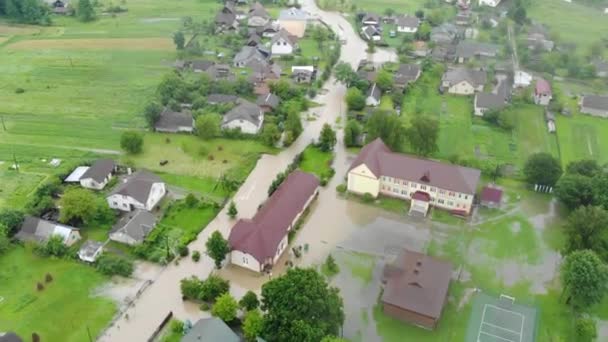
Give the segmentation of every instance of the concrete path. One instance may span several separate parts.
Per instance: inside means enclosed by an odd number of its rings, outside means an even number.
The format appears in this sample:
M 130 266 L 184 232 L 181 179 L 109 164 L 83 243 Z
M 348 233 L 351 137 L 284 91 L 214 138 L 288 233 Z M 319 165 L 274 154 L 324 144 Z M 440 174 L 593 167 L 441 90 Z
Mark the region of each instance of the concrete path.
M 152 283 L 129 308 L 120 314 L 99 339 L 101 341 L 122 342 L 147 340 L 170 310 L 176 318 L 194 321 L 209 314 L 200 310 L 197 305 L 182 301 L 179 285 L 181 279 L 194 275 L 204 279 L 215 270 L 213 262 L 208 256 L 204 255 L 199 262 L 195 263 L 189 258 L 181 259 L 178 264 L 170 264 L 154 279 Z M 299 153 L 312 141 L 317 138 L 324 123 L 334 124 L 339 116 L 344 119 L 346 107 L 343 101 L 346 89 L 332 78 L 325 85 L 326 93 L 318 96 L 313 100 L 321 105 L 310 110 L 319 116 L 315 121 L 303 121 L 304 131 L 294 144 L 275 156 L 263 155 L 234 197 L 239 213 L 239 217 L 249 218 L 254 215 L 258 207 L 267 197 L 267 190 L 277 173 L 282 172 L 293 159 L 295 155 Z M 335 31 L 342 30 L 346 43 L 342 48 L 340 60 L 356 66 L 360 60 L 369 57 L 365 51 L 367 44 L 361 40 L 348 21 L 338 14 L 320 11 L 312 0 L 306 0 L 303 4 L 303 9 L 327 22 Z M 342 143 L 342 131 L 338 135 L 338 142 L 334 164 L 336 175 L 328 186 L 321 190 L 317 207 L 311 213 L 310 221 L 315 222 L 322 221 L 322 215 L 332 215 L 331 210 L 341 210 L 345 203 L 334 208 L 332 204 L 336 203 L 335 185 L 342 183 L 348 167 L 347 153 Z M 228 218 L 226 206 L 218 215 L 199 235 L 189 246 L 190 250 L 206 251 L 204 245 L 209 236 L 215 231 L 220 231 L 226 238 L 235 221 Z M 398 60 L 394 52 L 379 49 L 373 56 L 374 62 L 391 61 Z M 305 227 L 296 241 L 310 239 L 316 229 L 307 232 Z M 247 288 L 234 289 L 230 290 L 237 296 Z M 259 291 L 259 283 L 255 282 L 251 289 Z M 306 263 L 314 262 L 310 258 Z

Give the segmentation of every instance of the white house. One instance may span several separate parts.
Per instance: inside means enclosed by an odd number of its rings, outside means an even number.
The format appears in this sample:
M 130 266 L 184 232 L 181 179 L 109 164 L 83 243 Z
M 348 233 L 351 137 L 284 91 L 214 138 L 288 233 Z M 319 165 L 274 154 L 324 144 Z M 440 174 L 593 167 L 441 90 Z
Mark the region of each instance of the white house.
M 166 194 L 165 183 L 159 177 L 148 171 L 141 170 L 126 179 L 113 190 L 106 198 L 110 208 L 128 212 L 137 209 L 152 211 L 154 208 Z
M 66 246 L 70 246 L 80 240 L 81 236 L 78 228 L 73 227 L 53 222 L 30 216 L 27 216 L 22 223 L 20 230 L 14 237 L 21 241 L 45 242 L 53 236 L 57 236 L 61 237 L 62 241 Z
M 514 85 L 513 83 L 514 88 L 524 88 L 530 86 L 532 82 L 532 75 L 526 72 L 521 70 L 517 70 L 514 75 Z
M 479 6 L 483 6 L 496 7 L 500 4 L 501 0 L 479 0 Z
M 420 20 L 417 17 L 413 16 L 406 15 L 404 16 L 399 16 L 396 20 L 396 24 L 397 32 L 404 33 L 416 33 L 420 24 Z
M 369 106 L 375 107 L 379 105 L 381 100 L 382 93 L 380 89 L 375 82 L 373 84 L 368 91 L 366 99 L 366 105 Z
M 81 247 L 78 253 L 79 258 L 84 261 L 92 263 L 96 261 L 99 256 L 103 253 L 103 243 L 101 242 L 91 240 L 87 240 Z
M 222 126 L 223 129 L 240 129 L 241 133 L 252 134 L 257 134 L 261 130 L 264 120 L 264 110 L 259 106 L 246 100 L 241 99 L 239 104 L 224 115 Z
M 377 27 L 372 25 L 370 25 L 362 27 L 362 35 L 365 40 L 370 41 L 380 41 L 382 37 L 381 33 Z
M 282 55 L 291 55 L 297 47 L 297 41 L 295 36 L 291 36 L 286 30 L 282 29 L 277 33 L 273 36 L 271 42 L 271 52 L 273 56 L 277 55 L 281 56 Z
M 111 179 L 115 171 L 117 166 L 113 160 L 109 159 L 99 159 L 94 162 L 86 171 L 80 178 L 79 181 L 82 187 L 91 189 L 100 190 L 104 188 Z
M 465 95 L 471 95 L 477 92 L 482 92 L 486 81 L 486 73 L 482 70 L 477 70 L 460 67 L 458 68 L 449 69 L 442 77 L 442 81 L 441 86 L 442 90 L 452 94 Z
M 255 272 L 262 272 L 270 270 L 276 263 L 288 246 L 288 233 L 296 224 L 306 209 L 317 196 L 320 183 L 314 175 L 295 170 L 288 176 L 252 219 L 240 219 L 231 230 L 228 239 L 231 251 L 229 258 L 231 263 L 251 270 Z

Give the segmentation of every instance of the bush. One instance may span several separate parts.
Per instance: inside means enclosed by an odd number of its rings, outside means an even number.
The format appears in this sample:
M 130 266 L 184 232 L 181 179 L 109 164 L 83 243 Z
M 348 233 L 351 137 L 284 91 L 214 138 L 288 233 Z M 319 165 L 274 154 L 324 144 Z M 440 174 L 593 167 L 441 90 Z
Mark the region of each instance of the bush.
M 34 250 L 38 255 L 45 256 L 50 256 L 61 257 L 67 254 L 68 248 L 63 242 L 63 238 L 58 235 L 54 235 L 45 242 L 37 245 Z
M 170 331 L 176 334 L 183 334 L 184 328 L 184 324 L 182 321 L 178 320 L 172 320 L 170 324 Z
M 336 190 L 337 192 L 342 194 L 346 192 L 347 190 L 347 186 L 344 184 L 338 184 L 340 185 L 336 186 Z
M 48 283 L 52 282 L 53 280 L 53 278 L 51 274 L 49 273 L 48 272 L 45 276 L 45 282 Z
M 20 88 L 16 88 L 15 91 L 16 94 L 21 94 L 25 92 L 25 90 L 24 89 L 19 87 Z
M 203 311 L 209 311 L 211 308 L 210 304 L 206 302 L 203 302 L 199 307 L 200 310 Z
M 212 315 L 217 317 L 221 319 L 225 322 L 231 322 L 235 320 L 238 308 L 238 305 L 235 299 L 228 293 L 225 293 L 218 297 L 216 302 L 213 306 L 211 311 Z
M 199 294 L 199 299 L 203 301 L 213 302 L 220 296 L 225 293 L 229 292 L 230 285 L 228 281 L 223 279 L 218 276 L 210 275 L 206 280 L 202 282 L 201 290 Z
M 575 321 L 575 332 L 577 337 L 577 341 L 582 342 L 590 342 L 594 341 L 597 337 L 597 329 L 595 320 L 591 318 L 587 317 L 578 317 Z
M 328 182 L 327 178 L 324 177 L 320 179 L 320 185 L 324 187 L 326 186 Z
M 188 249 L 187 245 L 183 244 L 179 244 L 177 247 L 178 254 L 182 257 L 186 257 L 189 253 L 189 249 Z
M 259 301 L 256 294 L 252 291 L 248 291 L 241 299 L 239 302 L 239 306 L 244 310 L 246 311 L 250 311 L 258 308 L 259 304 Z
M 370 193 L 365 193 L 362 197 L 363 201 L 366 203 L 370 203 L 374 201 L 374 198 L 372 194 Z
M 141 152 L 143 148 L 143 136 L 139 133 L 135 131 L 126 131 L 121 135 L 120 144 L 121 148 L 130 154 L 136 154 Z
M 192 259 L 194 262 L 198 262 L 200 259 L 201 255 L 199 251 L 193 251 L 192 255 Z
M 323 270 L 326 275 L 329 276 L 333 276 L 339 273 L 340 270 L 339 267 L 335 261 L 334 257 L 330 254 L 329 254 L 323 266 Z
M 190 193 L 186 196 L 185 201 L 185 203 L 187 207 L 191 208 L 195 208 L 199 203 L 199 201 L 194 194 Z
M 182 294 L 182 298 L 185 299 L 195 300 L 198 299 L 203 287 L 203 281 L 193 276 L 189 278 L 185 278 L 180 281 L 180 289 Z
M 132 274 L 134 269 L 134 265 L 132 261 L 128 259 L 116 255 L 105 253 L 100 256 L 96 262 L 96 267 L 101 273 L 112 276 L 113 275 L 119 275 L 124 277 L 128 277 Z
M 238 212 L 236 205 L 234 201 L 231 201 L 229 207 L 228 212 L 228 216 L 232 219 L 233 219 L 237 216 Z

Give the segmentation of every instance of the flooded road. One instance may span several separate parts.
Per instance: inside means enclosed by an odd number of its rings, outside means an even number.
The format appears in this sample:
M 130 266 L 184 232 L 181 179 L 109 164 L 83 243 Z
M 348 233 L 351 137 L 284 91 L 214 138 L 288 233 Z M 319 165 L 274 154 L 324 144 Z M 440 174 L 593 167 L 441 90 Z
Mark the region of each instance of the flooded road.
M 131 305 L 121 310 L 119 316 L 99 338 L 100 341 L 125 342 L 147 340 L 156 328 L 171 310 L 178 319 L 189 319 L 193 322 L 208 315 L 193 304 L 182 301 L 179 285 L 181 279 L 194 275 L 205 279 L 214 269 L 213 261 L 204 254 L 199 263 L 194 263 L 189 257 L 167 266 L 162 271 Z M 326 93 L 313 99 L 322 106 L 310 109 L 318 118 L 314 121 L 303 121 L 304 131 L 294 144 L 275 156 L 265 155 L 261 157 L 256 166 L 234 197 L 239 213 L 239 217 L 252 217 L 261 203 L 267 198 L 267 190 L 277 173 L 283 171 L 296 155 L 318 136 L 324 123 L 335 124 L 337 117 L 344 117 L 346 107 L 343 101 L 346 89 L 343 85 L 336 83 L 332 76 L 325 84 Z M 316 209 L 312 209 L 310 221 L 301 231 L 296 243 L 315 242 L 316 250 L 304 256 L 302 263 L 307 264 L 313 263 L 348 234 L 348 230 L 334 229 L 329 225 L 324 224 L 309 232 L 307 227 L 317 223 L 329 223 L 336 212 L 340 218 L 351 214 L 363 218 L 367 209 L 362 205 L 341 200 L 336 198 L 335 185 L 341 183 L 348 167 L 348 156 L 341 139 L 342 133 L 338 132 L 335 161 L 336 175 L 330 184 L 321 191 Z M 360 60 L 368 57 L 365 51 L 367 44 L 361 40 L 346 19 L 337 14 L 320 11 L 312 0 L 305 0 L 302 7 L 314 16 L 318 16 L 336 30 L 342 30 L 347 42 L 341 49 L 341 60 L 356 66 Z M 189 247 L 191 251 L 205 251 L 204 245 L 209 236 L 215 231 L 220 231 L 226 238 L 235 221 L 229 219 L 225 207 Z M 258 291 L 265 279 L 241 270 L 236 270 L 230 275 L 230 268 L 223 272 L 227 278 L 232 279 L 231 293 L 238 298 L 249 289 Z M 396 61 L 396 55 L 392 52 L 379 49 L 372 57 L 375 62 Z M 320 236 L 324 242 L 320 244 L 314 240 Z M 321 229 L 323 234 L 318 234 Z

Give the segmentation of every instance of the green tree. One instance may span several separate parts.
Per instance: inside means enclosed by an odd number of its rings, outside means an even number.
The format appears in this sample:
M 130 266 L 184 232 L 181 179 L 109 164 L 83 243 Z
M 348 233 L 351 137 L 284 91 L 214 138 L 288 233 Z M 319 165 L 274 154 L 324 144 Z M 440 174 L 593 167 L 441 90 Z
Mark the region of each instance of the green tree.
M 242 327 L 245 338 L 247 342 L 255 342 L 260 335 L 263 329 L 264 322 L 264 318 L 259 310 L 251 310 L 246 313 Z
M 342 83 L 347 87 L 349 87 L 355 83 L 359 78 L 358 74 L 355 72 L 350 64 L 345 62 L 338 62 L 334 68 L 334 73 L 336 80 Z
M 339 273 L 340 269 L 334 258 L 331 254 L 329 254 L 326 259 L 323 265 L 323 269 L 324 273 L 328 276 L 333 276 Z
M 60 222 L 77 226 L 83 223 L 86 225 L 91 223 L 95 217 L 98 209 L 98 202 L 93 193 L 83 188 L 68 188 L 59 201 L 59 205 L 61 209 L 59 218 Z
M 174 33 L 173 37 L 173 41 L 176 46 L 177 51 L 178 50 L 182 50 L 184 49 L 185 41 L 185 37 L 182 31 L 178 31 Z
M 239 302 L 239 306 L 245 311 L 249 311 L 257 309 L 259 305 L 259 301 L 257 296 L 255 292 L 251 291 L 248 291 L 241 299 Z
M 160 117 L 161 111 L 162 113 L 162 107 L 158 102 L 154 101 L 148 103 L 145 108 L 144 111 L 144 116 L 149 128 L 154 128 L 156 123 Z
M 602 172 L 594 176 L 592 180 L 594 187 L 594 201 L 597 205 L 601 205 L 604 209 L 608 210 L 608 172 Z
M 338 335 L 340 328 L 344 322 L 343 303 L 337 288 L 329 287 L 325 279 L 315 270 L 311 268 L 304 269 L 300 268 L 289 269 L 286 274 L 271 280 L 262 286 L 262 310 L 267 313 L 265 317 L 262 336 L 269 341 L 319 341 L 327 335 Z
M 323 342 L 349 342 L 346 339 L 333 336 L 326 336 L 320 341 Z
M 337 141 L 336 133 L 331 127 L 328 123 L 325 123 L 322 129 L 319 137 L 318 146 L 321 151 L 325 152 L 332 151 Z
M 381 138 L 385 144 L 395 151 L 401 150 L 404 143 L 407 131 L 401 120 L 395 115 L 393 113 L 380 110 L 377 110 L 369 117 L 366 125 L 367 131 L 367 143 L 377 138 Z
M 8 236 L 8 228 L 7 228 L 1 224 L 0 225 L 0 256 L 4 253 L 9 249 L 10 245 L 10 240 Z
M 38 254 L 44 256 L 50 256 L 61 257 L 66 255 L 68 251 L 68 247 L 63 243 L 63 238 L 59 235 L 52 235 L 47 241 L 40 244 L 36 246 L 35 251 Z
M 422 116 L 415 116 L 411 121 L 411 126 L 406 130 L 407 134 L 407 138 L 410 145 L 418 155 L 427 156 L 439 150 L 438 149 L 437 141 L 439 132 L 439 124 L 437 120 L 432 119 Z
M 344 129 L 344 143 L 346 147 L 352 147 L 357 145 L 358 139 L 362 132 L 362 127 L 356 120 L 352 119 L 347 121 L 347 123 Z
M 137 154 L 141 152 L 143 148 L 143 135 L 138 132 L 134 131 L 127 131 L 122 133 L 120 141 L 120 145 L 123 150 L 130 154 Z
M 555 196 L 571 210 L 582 206 L 593 205 L 595 201 L 594 189 L 594 185 L 591 178 L 578 174 L 565 174 L 557 181 L 555 188 Z
M 264 125 L 260 138 L 264 144 L 271 147 L 276 145 L 280 139 L 281 135 L 281 133 L 279 129 L 276 124 L 272 123 L 269 123 Z
M 565 230 L 567 238 L 565 249 L 565 253 L 571 253 L 577 250 L 592 250 L 605 261 L 608 261 L 608 212 L 600 207 L 588 206 L 583 206 L 575 210 L 569 215 L 568 220 L 565 226 Z
M 592 177 L 600 173 L 602 169 L 598 164 L 596 160 L 584 159 L 583 160 L 575 161 L 569 163 L 566 169 L 566 173 L 571 174 L 576 174 L 589 177 Z
M 129 277 L 133 272 L 134 268 L 134 264 L 132 260 L 125 258 L 109 253 L 104 253 L 97 259 L 96 263 L 96 267 L 101 273 L 112 276 L 113 275 L 119 275 L 125 277 Z
M 190 276 L 192 277 L 182 279 L 180 282 L 180 286 L 182 297 L 186 299 L 198 299 L 203 287 L 203 282 L 199 279 L 194 276 Z
M 284 124 L 285 130 L 290 132 L 293 134 L 293 138 L 294 140 L 302 133 L 303 129 L 303 128 L 300 117 L 300 113 L 296 111 L 292 111 L 288 113 L 288 114 Z
M 178 74 L 171 72 L 163 77 L 157 88 L 157 92 L 163 105 L 167 105 L 171 99 L 182 100 L 188 99 L 186 94 L 188 93 L 186 84 L 182 78 Z
M 90 1 L 91 0 L 79 0 L 76 13 L 79 20 L 83 22 L 89 22 L 95 20 L 96 17 L 94 8 Z
M 563 287 L 562 295 L 566 298 L 566 303 L 577 309 L 584 309 L 600 302 L 606 293 L 608 280 L 608 271 L 600 259 L 593 251 L 588 250 L 574 251 L 566 257 L 561 267 L 561 275 Z
M 416 39 L 420 40 L 427 41 L 430 39 L 431 33 L 431 29 L 432 31 L 430 24 L 427 22 L 422 22 L 417 31 L 415 34 Z
M 228 242 L 222 235 L 219 231 L 215 231 L 209 238 L 206 243 L 207 253 L 215 262 L 216 267 L 219 269 L 226 255 L 230 250 Z
M 2 209 L 0 212 L 0 226 L 7 228 L 7 234 L 9 237 L 14 235 L 19 231 L 24 220 L 25 216 L 23 212 L 19 210 L 9 209 Z
M 541 185 L 554 186 L 562 174 L 562 169 L 560 163 L 551 154 L 541 152 L 530 155 L 524 166 L 523 172 L 528 183 L 532 185 L 538 184 Z
M 210 302 L 214 302 L 220 296 L 225 293 L 229 292 L 230 285 L 228 281 L 221 278 L 221 277 L 214 275 L 210 275 L 202 284 L 198 299 L 203 301 Z
M 388 70 L 382 69 L 377 73 L 375 81 L 377 85 L 382 91 L 386 91 L 391 90 L 394 84 L 393 77 L 393 76 Z
M 211 113 L 199 116 L 196 120 L 196 127 L 197 135 L 201 138 L 205 140 L 211 139 L 217 137 L 221 134 L 221 116 L 217 114 Z
M 596 340 L 597 336 L 597 330 L 596 321 L 590 317 L 584 316 L 586 317 L 579 317 L 575 319 L 575 334 L 577 338 L 576 342 L 592 342 Z
M 236 205 L 234 201 L 231 201 L 229 206 L 228 213 L 227 213 L 229 217 L 233 219 L 237 216 L 238 212 Z
M 358 88 L 352 87 L 347 90 L 346 97 L 345 99 L 349 110 L 362 110 L 365 106 L 365 97 L 362 92 Z
M 220 296 L 217 299 L 211 310 L 212 315 L 217 317 L 228 323 L 233 321 L 236 317 L 238 306 L 237 302 L 229 293 L 225 293 Z
M 49 7 L 41 1 L 35 0 L 5 0 L 0 2 L 0 15 L 4 14 L 9 18 L 18 22 L 28 24 L 47 25 L 51 25 L 50 12 Z

